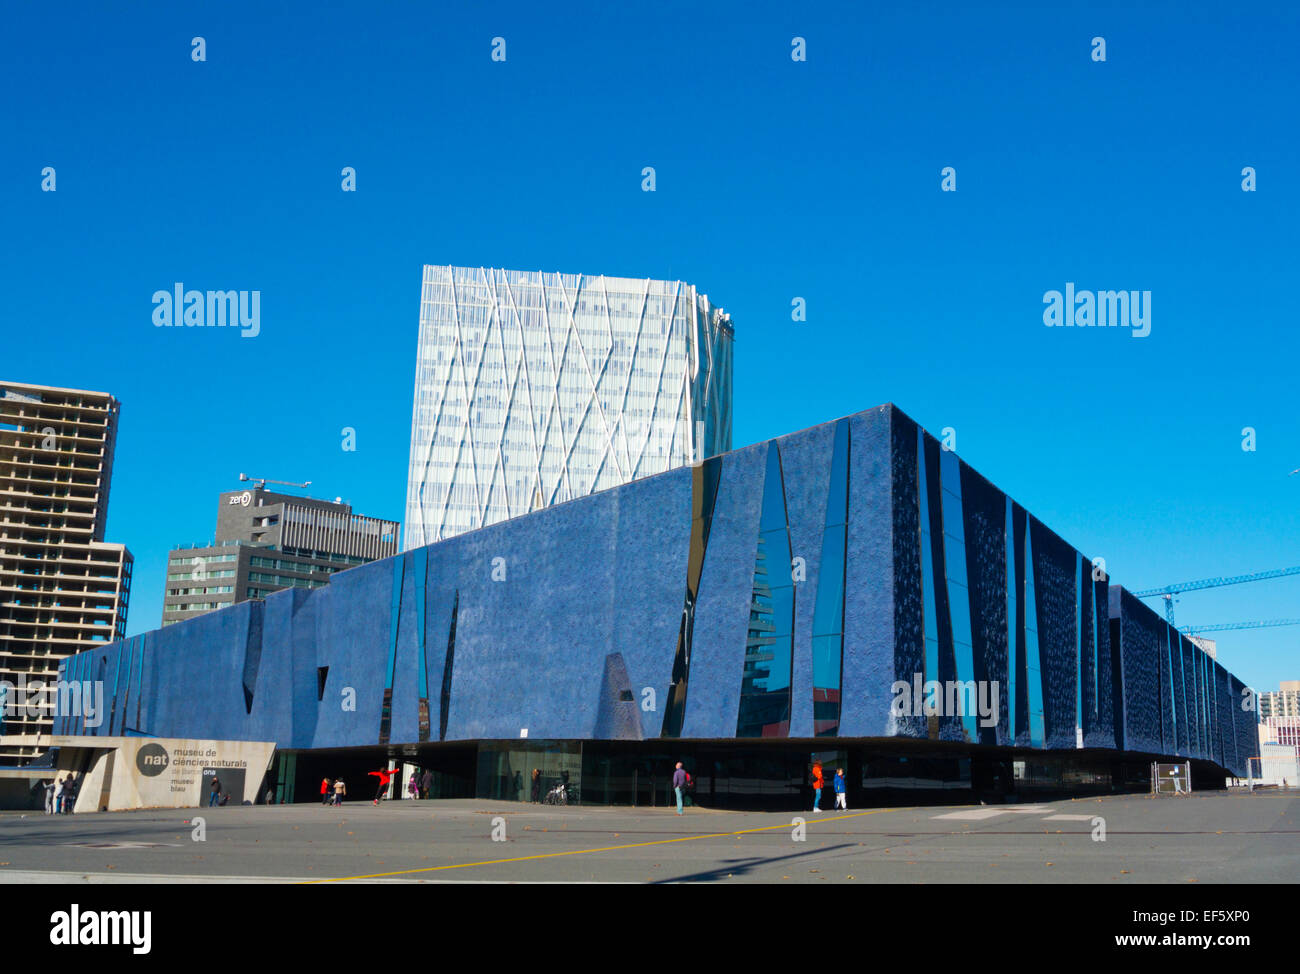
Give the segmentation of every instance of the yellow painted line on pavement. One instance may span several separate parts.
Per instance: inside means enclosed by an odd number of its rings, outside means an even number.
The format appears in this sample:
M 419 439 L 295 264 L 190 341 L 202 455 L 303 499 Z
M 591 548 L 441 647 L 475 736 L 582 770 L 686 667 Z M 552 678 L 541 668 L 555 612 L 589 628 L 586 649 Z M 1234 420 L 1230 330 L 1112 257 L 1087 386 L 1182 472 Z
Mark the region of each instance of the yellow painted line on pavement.
M 456 863 L 415 869 L 355 876 L 305 881 L 305 885 L 375 879 L 437 871 L 467 868 L 623 850 L 715 838 L 731 837 L 772 830 L 791 828 L 790 822 L 776 825 L 758 827 L 730 832 L 708 833 L 622 845 L 585 849 L 465 863 Z M 892 811 L 907 811 L 907 808 L 881 808 L 867 811 L 811 820 L 806 823 L 837 821 Z M 557 830 L 557 834 L 563 834 L 563 830 Z

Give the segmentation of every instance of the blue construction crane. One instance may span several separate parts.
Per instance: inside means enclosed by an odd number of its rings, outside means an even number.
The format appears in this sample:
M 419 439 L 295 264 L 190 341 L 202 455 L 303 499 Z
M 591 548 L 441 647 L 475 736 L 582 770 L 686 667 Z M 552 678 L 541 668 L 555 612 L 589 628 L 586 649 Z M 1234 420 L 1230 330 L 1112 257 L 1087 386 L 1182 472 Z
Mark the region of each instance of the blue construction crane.
M 1209 632 L 1296 625 L 1300 625 L 1300 619 L 1277 619 L 1267 620 L 1186 627 L 1182 632 L 1190 636 Z
M 1175 627 L 1174 596 L 1185 592 L 1300 574 L 1300 566 L 1260 572 L 1236 576 L 1205 579 L 1197 581 L 1178 583 L 1160 588 L 1146 590 L 1133 593 L 1136 597 L 1143 598 L 1157 596 L 1164 598 L 1166 618 L 1170 625 Z

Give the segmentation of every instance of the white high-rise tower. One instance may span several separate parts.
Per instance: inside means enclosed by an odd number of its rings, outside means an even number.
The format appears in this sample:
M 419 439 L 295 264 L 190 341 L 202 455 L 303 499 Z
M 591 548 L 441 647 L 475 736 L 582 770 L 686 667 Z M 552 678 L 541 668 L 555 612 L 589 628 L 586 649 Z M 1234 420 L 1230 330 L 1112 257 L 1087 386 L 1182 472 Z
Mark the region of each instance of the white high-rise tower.
M 732 328 L 729 317 L 688 283 L 449 266 L 424 266 L 406 513 L 405 549 L 418 547 L 540 508 L 703 459 L 731 449 Z

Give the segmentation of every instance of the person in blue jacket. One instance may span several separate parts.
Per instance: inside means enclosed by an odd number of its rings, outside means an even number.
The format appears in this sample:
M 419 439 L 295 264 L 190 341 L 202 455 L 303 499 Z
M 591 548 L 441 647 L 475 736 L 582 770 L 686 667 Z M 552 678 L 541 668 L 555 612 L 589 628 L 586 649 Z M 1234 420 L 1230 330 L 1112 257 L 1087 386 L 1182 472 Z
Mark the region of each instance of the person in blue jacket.
M 836 809 L 841 808 L 847 810 L 846 779 L 843 768 L 837 770 L 833 780 L 833 785 L 836 797 Z

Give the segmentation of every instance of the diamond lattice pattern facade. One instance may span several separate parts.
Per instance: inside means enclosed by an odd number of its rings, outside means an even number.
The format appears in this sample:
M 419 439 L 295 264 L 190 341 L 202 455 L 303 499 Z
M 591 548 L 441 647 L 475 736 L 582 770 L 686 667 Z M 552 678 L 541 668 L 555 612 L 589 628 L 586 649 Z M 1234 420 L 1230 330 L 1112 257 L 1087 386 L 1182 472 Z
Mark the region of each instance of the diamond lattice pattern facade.
M 684 465 L 731 449 L 732 330 L 729 317 L 693 286 L 680 282 L 428 265 L 424 269 L 406 512 L 405 549 L 419 547 L 522 514 Z

